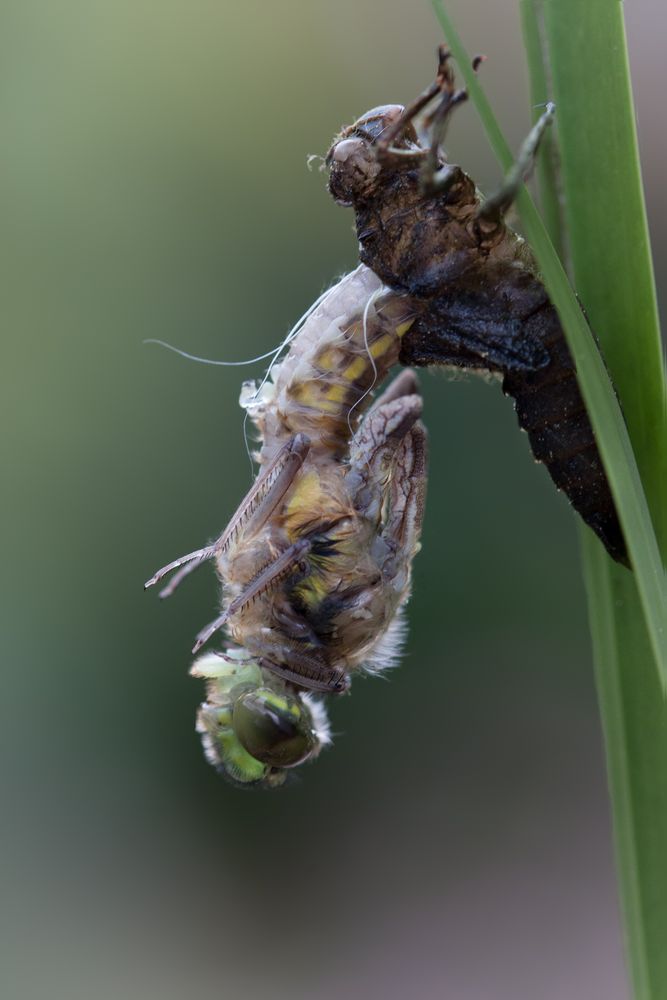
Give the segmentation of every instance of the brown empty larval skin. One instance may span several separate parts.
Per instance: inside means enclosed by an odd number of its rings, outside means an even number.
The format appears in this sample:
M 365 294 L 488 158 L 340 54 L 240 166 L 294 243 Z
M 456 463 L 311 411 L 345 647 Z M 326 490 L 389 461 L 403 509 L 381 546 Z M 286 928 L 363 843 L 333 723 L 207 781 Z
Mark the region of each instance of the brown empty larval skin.
M 423 306 L 401 343 L 401 363 L 419 366 L 436 365 L 491 373 L 500 376 L 504 393 L 514 398 L 519 425 L 527 432 L 535 459 L 545 464 L 557 488 L 563 491 L 582 518 L 595 531 L 614 560 L 628 565 L 626 546 L 559 317 L 546 292 L 534 258 L 525 240 L 505 223 L 503 208 L 486 203 L 470 177 L 460 167 L 448 163 L 439 149 L 421 144 L 401 105 L 390 105 L 370 110 L 335 139 L 327 157 L 330 193 L 339 204 L 354 207 L 360 259 L 389 287 Z M 453 91 L 453 78 L 448 70 L 433 98 L 449 90 L 450 108 L 465 95 Z M 428 157 L 432 160 L 432 177 L 428 175 Z

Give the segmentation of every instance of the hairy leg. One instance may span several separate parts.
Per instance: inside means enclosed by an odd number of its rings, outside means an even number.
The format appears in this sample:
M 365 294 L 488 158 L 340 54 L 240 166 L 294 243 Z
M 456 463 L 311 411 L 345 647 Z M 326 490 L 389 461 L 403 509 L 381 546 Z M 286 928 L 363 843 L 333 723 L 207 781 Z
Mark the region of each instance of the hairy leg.
M 402 441 L 396 454 L 389 492 L 389 512 L 380 536 L 387 546 L 387 554 L 382 566 L 383 573 L 394 581 L 394 585 L 400 590 L 407 586 L 411 561 L 418 547 L 424 512 L 427 477 L 427 450 L 426 433 L 421 423 L 416 423 Z
M 369 412 L 352 440 L 350 451 L 350 467 L 346 477 L 346 483 L 354 507 L 363 516 L 379 524 L 393 467 L 402 442 L 420 416 L 422 409 L 421 396 L 414 392 L 407 395 L 402 394 L 403 390 L 416 387 L 413 373 L 405 373 L 392 383 Z
M 531 130 L 521 146 L 516 160 L 499 189 L 486 199 L 479 210 L 479 219 L 495 222 L 500 221 L 515 200 L 519 190 L 532 171 L 541 140 L 546 130 L 553 121 L 555 113 L 555 104 L 548 103 L 545 110 Z
M 228 621 L 268 591 L 273 589 L 288 575 L 298 569 L 310 549 L 310 541 L 302 539 L 289 547 L 263 569 L 238 597 L 231 602 L 225 612 L 198 633 L 192 652 L 196 653 L 214 634 L 226 625 Z
M 297 434 L 287 442 L 274 458 L 259 474 L 255 482 L 220 537 L 210 545 L 181 557 L 158 570 L 144 585 L 145 590 L 152 587 L 173 570 L 182 567 L 170 583 L 159 593 L 162 598 L 170 596 L 183 579 L 206 561 L 221 555 L 235 538 L 259 531 L 274 511 L 292 484 L 310 449 L 310 441 L 306 434 Z

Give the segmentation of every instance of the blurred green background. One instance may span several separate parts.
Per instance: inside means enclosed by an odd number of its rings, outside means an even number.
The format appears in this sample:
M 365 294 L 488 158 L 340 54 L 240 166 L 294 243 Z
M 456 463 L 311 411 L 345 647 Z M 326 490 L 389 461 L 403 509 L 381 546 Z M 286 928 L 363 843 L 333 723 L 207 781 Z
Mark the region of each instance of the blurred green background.
M 238 360 L 269 350 L 327 284 L 357 260 L 351 215 L 329 201 L 322 173 L 305 168 L 307 153 L 324 153 L 334 131 L 374 104 L 410 100 L 431 78 L 439 32 L 428 4 L 390 0 L 266 3 L 194 0 L 3 0 L 0 70 L 3 326 L 1 385 L 3 496 L 2 880 L 0 982 L 4 998 L 333 998 L 350 996 L 518 1000 L 626 997 L 616 906 L 601 745 L 573 514 L 532 458 L 509 403 L 493 385 L 423 375 L 432 470 L 423 550 L 416 563 L 408 652 L 390 681 L 357 681 L 352 696 L 332 704 L 336 746 L 280 793 L 242 793 L 224 784 L 204 761 L 192 725 L 202 686 L 186 676 L 193 634 L 215 614 L 217 590 L 211 569 L 194 577 L 165 605 L 141 587 L 154 568 L 217 535 L 250 482 L 237 401 L 241 380 L 262 370 L 197 366 L 141 342 L 155 336 L 207 357 Z M 654 0 L 640 0 L 626 9 L 658 279 L 665 285 L 663 8 Z M 450 7 L 471 50 L 488 54 L 482 77 L 515 148 L 528 125 L 526 81 L 516 3 L 452 0 Z M 458 113 L 449 138 L 450 154 L 488 190 L 499 177 L 471 106 Z

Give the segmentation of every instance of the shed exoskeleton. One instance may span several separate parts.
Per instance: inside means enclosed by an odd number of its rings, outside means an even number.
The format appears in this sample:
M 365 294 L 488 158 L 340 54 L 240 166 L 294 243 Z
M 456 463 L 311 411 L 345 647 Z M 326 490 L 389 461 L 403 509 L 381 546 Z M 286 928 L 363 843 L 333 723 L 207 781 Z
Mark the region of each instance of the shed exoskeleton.
M 316 756 L 330 737 L 321 695 L 345 693 L 354 670 L 381 670 L 396 658 L 402 633 L 401 610 L 409 595 L 412 559 L 418 549 L 426 485 L 426 440 L 420 418 L 422 402 L 413 372 L 404 370 L 374 402 L 371 394 L 398 359 L 401 341 L 421 307 L 389 289 L 362 264 L 324 295 L 292 342 L 287 355 L 260 387 L 244 385 L 241 400 L 261 437 L 258 478 L 218 540 L 163 567 L 145 585 L 151 587 L 173 570 L 177 573 L 161 593 L 167 597 L 191 570 L 213 558 L 223 586 L 222 614 L 198 633 L 194 653 L 223 628 L 233 645 L 223 653 L 207 653 L 195 660 L 191 673 L 207 680 L 207 700 L 200 708 L 197 723 L 208 759 L 237 784 L 275 786 L 283 783 L 288 769 Z
M 451 110 L 465 99 L 465 92 L 456 89 L 448 51 L 442 47 L 436 81 L 407 109 L 395 104 L 372 109 L 337 136 L 327 156 L 330 192 L 339 204 L 354 207 L 360 259 L 386 284 L 424 306 L 401 346 L 400 361 L 413 366 L 438 365 L 486 372 L 500 376 L 504 393 L 513 397 L 520 426 L 527 432 L 535 459 L 545 464 L 556 486 L 566 494 L 574 508 L 597 534 L 613 558 L 627 565 L 627 550 L 588 414 L 577 383 L 575 367 L 556 311 L 543 286 L 534 257 L 522 237 L 508 226 L 504 217 L 525 174 L 529 171 L 542 134 L 555 112 L 549 105 L 523 146 L 516 165 L 497 194 L 485 200 L 470 177 L 459 166 L 448 162 L 440 146 Z M 412 120 L 424 110 L 430 110 L 419 137 Z

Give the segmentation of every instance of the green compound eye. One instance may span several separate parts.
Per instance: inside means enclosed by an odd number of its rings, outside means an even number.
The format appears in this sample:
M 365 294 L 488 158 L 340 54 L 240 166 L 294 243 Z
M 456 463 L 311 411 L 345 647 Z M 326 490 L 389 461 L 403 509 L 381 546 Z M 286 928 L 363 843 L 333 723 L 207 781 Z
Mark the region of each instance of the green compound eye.
M 264 780 L 268 769 L 264 764 L 251 756 L 240 743 L 233 729 L 232 714 L 228 707 L 219 707 L 204 703 L 200 708 L 197 719 L 197 729 L 201 735 L 206 757 L 213 766 L 234 783 L 245 786 L 256 784 Z
M 316 744 L 308 712 L 298 700 L 277 693 L 268 688 L 259 688 L 242 695 L 236 702 L 233 711 L 233 727 L 239 742 L 254 759 L 273 767 L 292 767 L 304 761 L 312 752 Z

